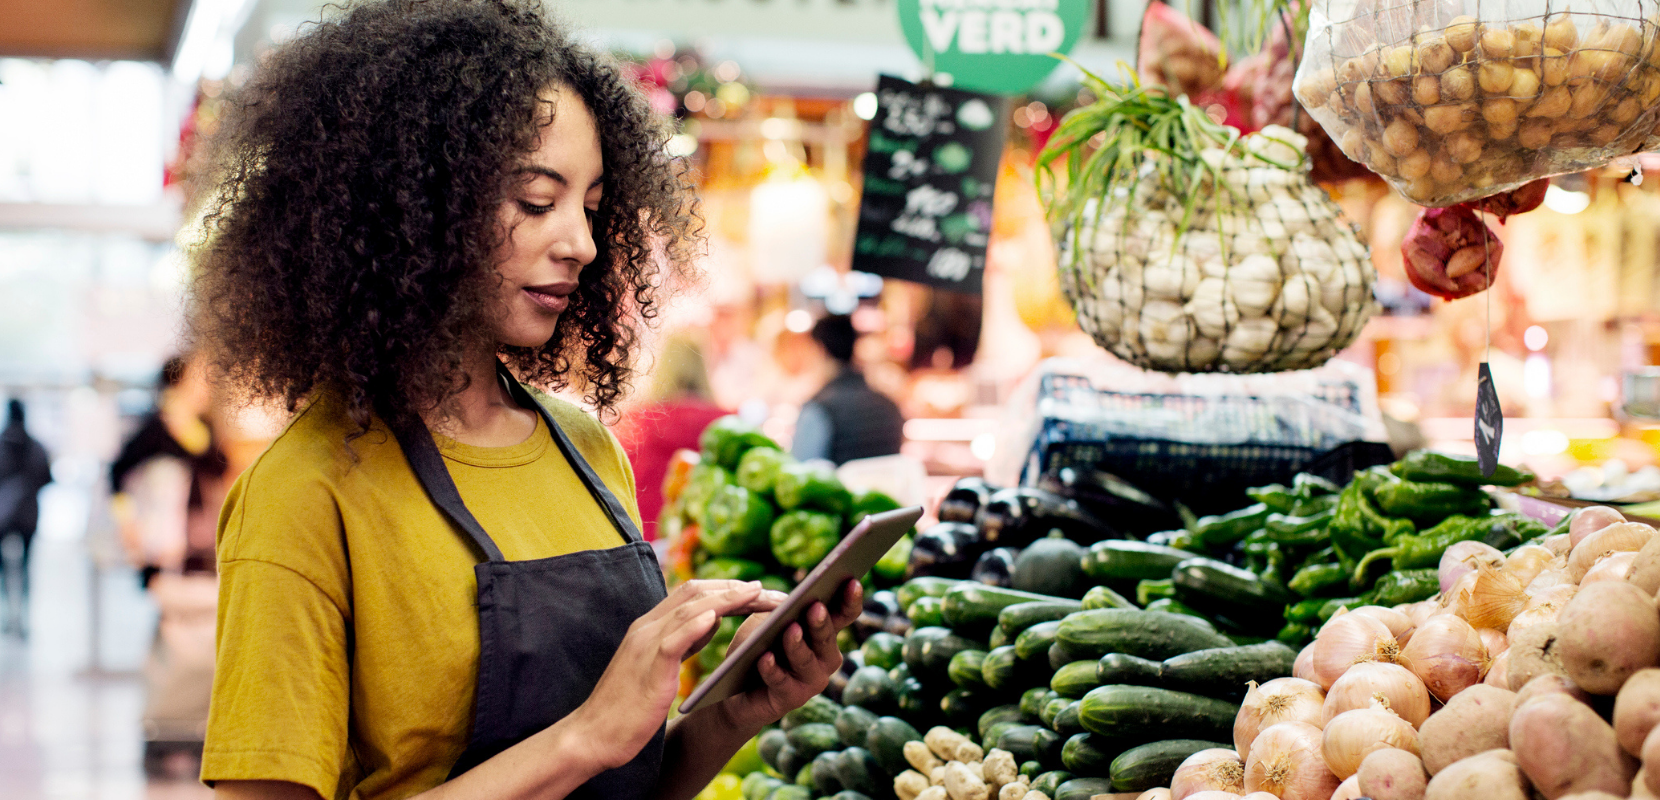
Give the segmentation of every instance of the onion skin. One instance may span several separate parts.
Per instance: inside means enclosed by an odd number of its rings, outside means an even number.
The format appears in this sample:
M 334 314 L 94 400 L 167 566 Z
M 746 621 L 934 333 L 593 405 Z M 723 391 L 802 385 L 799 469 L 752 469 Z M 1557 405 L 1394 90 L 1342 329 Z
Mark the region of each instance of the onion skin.
M 1419 757 L 1410 752 L 1394 748 L 1386 748 L 1374 752 L 1366 757 L 1355 777 L 1363 796 L 1378 800 L 1422 800 L 1429 779 Z
M 1483 684 L 1507 690 L 1509 685 L 1508 676 L 1508 666 L 1509 662 L 1507 657 L 1508 649 L 1491 657 L 1491 663 L 1487 674 L 1483 679 Z
M 1294 662 L 1293 677 L 1310 681 L 1318 686 L 1319 684 L 1313 670 L 1313 644 L 1312 642 L 1300 651 Z
M 1580 582 L 1581 587 L 1600 581 L 1618 581 L 1630 583 L 1628 579 L 1635 566 L 1635 562 L 1639 556 L 1638 552 L 1625 551 L 1612 553 L 1601 558 L 1588 570 Z
M 1374 618 L 1385 624 L 1391 635 L 1397 637 L 1412 628 L 1414 624 L 1409 616 L 1397 610 L 1374 605 L 1355 608 L 1349 613 L 1363 614 Z
M 1627 580 L 1650 595 L 1660 592 L 1660 536 L 1656 536 L 1640 549 Z
M 1351 776 L 1343 781 L 1331 796 L 1330 800 L 1359 800 L 1362 796 L 1359 786 L 1358 778 L 1355 776 Z
M 1444 702 L 1465 688 L 1481 681 L 1488 655 L 1478 632 L 1465 620 L 1455 615 L 1444 614 L 1432 617 L 1420 626 L 1401 655 L 1401 662 L 1423 681 L 1432 696 Z
M 1322 752 L 1328 767 L 1337 777 L 1347 780 L 1355 775 L 1366 756 L 1379 749 L 1396 748 L 1418 753 L 1419 737 L 1411 724 L 1390 712 L 1375 706 L 1371 708 L 1358 709 L 1340 714 L 1328 723 L 1323 732 Z
M 1244 762 L 1234 750 L 1221 748 L 1212 748 L 1195 753 L 1182 762 L 1173 775 L 1170 788 L 1171 800 L 1183 800 L 1213 791 L 1227 792 L 1236 796 L 1243 790 Z
M 1389 660 L 1393 660 L 1392 652 L 1398 650 L 1398 644 L 1386 624 L 1372 616 L 1352 613 L 1332 618 L 1316 637 L 1313 644 L 1313 670 L 1321 687 L 1328 689 L 1357 661 L 1384 653 L 1390 654 Z
M 1485 197 L 1464 204 L 1474 209 L 1495 215 L 1502 222 L 1509 216 L 1537 209 L 1543 202 L 1550 180 L 1546 178 L 1528 183 L 1511 191 Z
M 1574 547 L 1569 556 L 1568 567 L 1568 576 L 1575 583 L 1581 582 L 1585 575 L 1596 562 L 1609 553 L 1626 551 L 1637 552 L 1653 538 L 1654 530 L 1648 526 L 1636 523 L 1620 523 L 1606 527 L 1591 534 Z
M 1480 541 L 1464 541 L 1453 544 L 1444 551 L 1438 567 L 1439 586 L 1442 592 L 1446 592 L 1452 588 L 1462 576 L 1473 571 L 1480 565 L 1499 567 L 1504 565 L 1506 560 L 1502 552 Z
M 1160 787 L 1158 788 L 1150 789 L 1137 796 L 1136 800 L 1171 800 L 1171 790 L 1168 788 Z

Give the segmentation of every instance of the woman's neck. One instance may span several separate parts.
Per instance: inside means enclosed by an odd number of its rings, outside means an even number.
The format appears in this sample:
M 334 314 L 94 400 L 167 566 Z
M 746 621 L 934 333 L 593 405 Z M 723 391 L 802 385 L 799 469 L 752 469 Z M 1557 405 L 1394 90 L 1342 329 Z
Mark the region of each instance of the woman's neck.
M 447 402 L 442 410 L 426 420 L 432 430 L 464 444 L 485 447 L 504 447 L 520 444 L 535 431 L 537 414 L 532 410 L 520 407 L 497 378 L 497 361 L 493 348 L 486 350 L 481 348 L 466 357 L 463 367 L 468 379 L 467 387 Z

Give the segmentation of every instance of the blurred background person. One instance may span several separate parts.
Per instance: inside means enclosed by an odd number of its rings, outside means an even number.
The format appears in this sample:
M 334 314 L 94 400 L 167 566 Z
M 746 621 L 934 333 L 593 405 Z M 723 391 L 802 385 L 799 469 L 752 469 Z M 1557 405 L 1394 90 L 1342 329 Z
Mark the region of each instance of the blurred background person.
M 825 459 L 839 465 L 851 460 L 898 454 L 902 445 L 904 419 L 895 401 L 869 387 L 862 373 L 854 364 L 854 352 L 858 337 L 849 315 L 829 315 L 817 321 L 811 331 L 818 363 L 815 368 L 824 378 L 823 387 L 802 407 L 792 444 L 792 454 L 800 460 Z
M 7 424 L 0 431 L 0 596 L 5 604 L 4 631 L 26 635 L 29 557 L 39 518 L 38 494 L 43 487 L 52 481 L 50 462 L 44 447 L 26 433 L 24 405 L 13 398 L 8 404 Z
M 680 331 L 667 337 L 660 355 L 650 371 L 649 381 L 640 403 L 625 411 L 614 430 L 635 472 L 636 495 L 645 539 L 655 540 L 663 502 L 662 485 L 673 454 L 681 448 L 697 450 L 701 432 L 710 422 L 730 412 L 714 402 L 702 346 L 692 334 Z

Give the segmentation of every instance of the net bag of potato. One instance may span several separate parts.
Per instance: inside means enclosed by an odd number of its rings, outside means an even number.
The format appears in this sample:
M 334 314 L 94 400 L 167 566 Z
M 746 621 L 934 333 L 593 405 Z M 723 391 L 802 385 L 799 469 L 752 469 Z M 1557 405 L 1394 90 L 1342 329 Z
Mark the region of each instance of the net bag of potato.
M 1082 327 L 1101 347 L 1140 367 L 1165 372 L 1267 372 L 1317 367 L 1352 342 L 1375 308 L 1372 292 L 1375 273 L 1367 251 L 1330 197 L 1308 179 L 1304 137 L 1276 125 L 1242 138 L 1232 129 L 1215 123 L 1183 98 L 1170 99 L 1158 89 L 1110 87 L 1094 79 L 1098 102 L 1069 114 L 1040 158 L 1039 178 L 1050 177 L 1050 211 L 1060 238 L 1061 286 Z M 1065 185 L 1053 165 L 1065 158 Z
M 1349 156 L 1385 178 L 1406 198 L 1423 206 L 1443 207 L 1513 189 L 1540 178 L 1589 169 L 1653 146 L 1660 117 L 1660 49 L 1656 49 L 1656 4 L 1634 0 L 1413 1 L 1387 5 L 1359 0 L 1319 0 L 1312 10 L 1305 54 L 1294 84 L 1295 95 Z

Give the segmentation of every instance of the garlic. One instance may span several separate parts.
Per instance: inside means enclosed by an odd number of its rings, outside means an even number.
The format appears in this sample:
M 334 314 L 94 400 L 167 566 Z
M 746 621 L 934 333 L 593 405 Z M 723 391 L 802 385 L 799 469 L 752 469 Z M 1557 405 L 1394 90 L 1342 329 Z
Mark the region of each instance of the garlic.
M 1268 352 L 1278 331 L 1278 327 L 1273 320 L 1262 317 L 1241 320 L 1229 333 L 1224 343 L 1222 358 L 1232 366 L 1245 366 L 1260 359 Z
M 1175 253 L 1163 264 L 1149 263 L 1142 272 L 1142 283 L 1149 297 L 1184 301 L 1192 297 L 1202 276 L 1200 267 L 1192 258 L 1183 253 Z
M 1277 296 L 1283 280 L 1277 259 L 1264 255 L 1250 255 L 1230 268 L 1227 278 L 1234 300 L 1239 307 L 1242 316 L 1251 317 L 1260 316 L 1268 311 Z
M 1201 335 L 1217 339 L 1227 336 L 1228 330 L 1236 324 L 1240 318 L 1239 309 L 1230 296 L 1226 280 L 1220 277 L 1206 277 L 1198 284 L 1192 298 L 1185 307 Z

